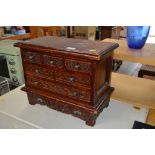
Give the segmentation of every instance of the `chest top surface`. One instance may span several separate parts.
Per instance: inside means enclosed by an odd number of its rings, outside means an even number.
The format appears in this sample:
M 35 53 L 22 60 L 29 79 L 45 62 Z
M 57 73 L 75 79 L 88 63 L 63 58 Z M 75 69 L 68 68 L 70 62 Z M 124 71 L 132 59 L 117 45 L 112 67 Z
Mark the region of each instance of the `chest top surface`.
M 90 56 L 94 57 L 94 59 L 100 59 L 101 56 L 104 55 L 118 47 L 118 44 L 116 43 L 106 42 L 96 41 L 77 39 L 72 39 L 63 37 L 47 36 L 46 37 L 42 37 L 21 42 L 17 43 L 15 46 L 23 48 L 37 48 L 48 49 L 48 51 L 57 50 L 64 52 L 68 54 L 74 54 Z

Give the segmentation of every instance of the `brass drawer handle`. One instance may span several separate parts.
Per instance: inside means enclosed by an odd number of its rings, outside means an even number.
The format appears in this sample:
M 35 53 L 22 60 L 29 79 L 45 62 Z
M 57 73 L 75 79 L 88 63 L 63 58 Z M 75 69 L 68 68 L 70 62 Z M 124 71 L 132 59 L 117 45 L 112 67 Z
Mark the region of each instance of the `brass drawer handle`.
M 36 68 L 35 73 L 40 73 L 40 71 L 41 70 L 37 69 Z
M 50 62 L 51 65 L 55 63 L 54 62 L 52 59 Z
M 81 94 L 77 92 L 73 92 L 73 96 L 75 97 L 79 97 L 80 95 Z
M 34 83 L 34 85 L 38 85 L 39 84 L 36 80 Z
M 33 57 L 32 55 L 28 57 L 30 61 L 32 61 L 34 57 L 34 55 Z
M 74 82 L 75 81 L 75 77 L 70 77 L 68 79 L 70 82 Z
M 78 65 L 77 63 L 74 67 L 75 69 L 79 69 L 80 67 L 79 63 Z
M 39 98 L 36 99 L 36 100 L 38 104 L 39 104 L 43 103 L 43 99 Z

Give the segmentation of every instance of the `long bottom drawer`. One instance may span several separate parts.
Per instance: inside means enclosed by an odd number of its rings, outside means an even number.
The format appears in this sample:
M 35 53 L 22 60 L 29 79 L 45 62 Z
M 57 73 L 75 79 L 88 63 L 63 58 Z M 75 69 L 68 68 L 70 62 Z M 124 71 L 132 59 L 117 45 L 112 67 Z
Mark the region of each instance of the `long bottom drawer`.
M 87 125 L 93 126 L 95 124 L 96 120 L 96 119 L 99 114 L 103 109 L 104 107 L 108 105 L 109 101 L 109 98 L 103 101 L 103 103 L 101 103 L 100 107 L 96 108 L 88 108 L 77 105 L 75 105 L 71 103 L 66 102 L 57 100 L 58 99 L 50 98 L 46 97 L 39 94 L 34 93 L 30 92 L 27 92 L 28 97 L 29 101 L 30 104 L 35 105 L 33 104 L 38 104 L 45 105 L 52 109 L 65 113 L 70 114 L 83 120 L 85 120 Z

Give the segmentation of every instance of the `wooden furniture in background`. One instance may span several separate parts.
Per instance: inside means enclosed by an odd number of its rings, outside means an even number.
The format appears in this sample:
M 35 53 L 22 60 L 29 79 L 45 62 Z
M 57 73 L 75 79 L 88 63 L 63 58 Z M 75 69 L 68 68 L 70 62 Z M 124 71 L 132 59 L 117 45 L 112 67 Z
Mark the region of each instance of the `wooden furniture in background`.
M 32 38 L 37 38 L 38 36 L 38 32 L 39 34 L 38 30 L 38 26 L 30 26 L 31 39 Z
M 106 39 L 102 41 L 105 42 L 109 42 L 118 43 L 120 45 L 119 48 L 116 49 L 114 53 L 114 59 L 116 59 L 121 60 L 134 62 L 143 64 L 155 66 L 155 44 L 151 44 L 147 43 L 145 45 L 142 49 L 134 49 L 128 48 L 127 42 L 126 39 Z
M 23 35 L 8 35 L 0 37 L 0 40 L 7 40 L 5 39 L 14 40 L 26 40 L 31 38 L 31 34 L 29 33 L 27 33 Z
M 74 37 L 73 33 L 74 27 L 72 26 L 65 26 L 65 36 L 68 38 L 73 38 Z
M 155 109 L 150 109 L 147 117 L 146 123 L 151 125 L 155 126 Z
M 112 26 L 100 26 L 99 29 L 100 27 L 101 34 L 100 39 L 102 40 L 107 38 L 111 38 Z
M 117 39 L 121 38 L 120 37 L 121 26 L 100 26 L 101 35 L 100 39 L 101 37 L 101 40 L 108 38 Z
M 142 67 L 140 69 L 138 73 L 138 77 L 144 78 L 142 77 L 146 76 L 144 75 L 151 76 L 155 77 L 155 66 L 146 65 L 142 65 Z
M 122 28 L 121 26 L 100 26 L 101 36 L 100 35 L 101 40 L 108 38 L 116 39 L 120 39 L 120 32 Z M 117 71 L 120 67 L 122 64 L 122 60 L 120 60 L 114 59 L 113 61 L 112 68 L 113 66 L 113 71 Z
M 112 97 L 118 100 L 133 104 L 135 106 L 144 106 L 150 109 L 146 123 L 150 124 L 155 125 L 155 119 L 152 117 L 155 116 L 155 102 L 154 95 L 155 81 L 153 81 L 146 79 L 142 79 L 134 77 L 128 77 L 124 75 L 121 76 L 119 75 L 115 76 L 113 76 L 112 80 L 114 85 L 112 85 L 117 87 L 117 88 Z M 114 39 L 105 39 L 104 42 L 114 42 L 120 44 L 119 48 L 116 49 L 114 53 L 114 59 L 116 59 L 140 63 L 147 65 L 155 66 L 155 44 L 146 43 L 144 47 L 141 49 L 135 50 L 137 49 L 132 49 L 128 48 L 127 42 L 126 39 L 122 39 L 118 40 Z M 122 79 L 120 83 L 115 80 L 116 77 L 118 81 L 123 76 L 124 83 L 122 83 Z M 129 94 L 130 98 L 125 95 Z M 135 97 L 132 99 L 133 95 Z
M 48 106 L 48 107 L 65 113 L 70 114 L 81 119 L 85 120 L 87 125 L 94 126 L 97 117 L 103 109 L 104 107 L 108 106 L 108 105 L 113 88 L 110 86 L 111 72 L 112 59 L 113 55 L 113 50 L 118 47 L 118 44 L 112 43 L 103 43 L 103 42 L 64 38 L 60 37 L 43 37 L 32 40 L 29 40 L 29 42 L 21 42 L 16 44 L 16 46 L 21 48 L 22 57 L 25 75 L 26 87 L 23 88 L 28 94 L 30 104 L 36 104 L 36 103 Z
M 32 39 L 33 38 L 35 38 L 43 36 L 61 36 L 61 26 L 30 26 L 30 31 Z
M 120 32 L 122 28 L 121 26 L 114 26 L 113 28 L 112 26 L 111 38 L 114 39 L 120 39 Z
M 4 35 L 4 28 L 2 27 L 0 27 L 0 36 Z
M 145 78 L 153 80 L 155 80 L 155 67 L 154 66 L 146 65 L 142 65 L 142 66 L 139 71 L 138 76 L 138 77 Z M 155 109 L 150 109 L 148 114 L 146 122 L 147 124 L 154 125 L 155 127 Z
M 115 87 L 115 91 L 113 93 L 111 97 L 112 98 L 119 101 L 126 103 L 132 104 L 133 106 L 144 107 L 148 108 L 155 109 L 155 93 L 154 95 L 155 89 L 155 82 L 151 80 L 147 79 L 144 79 L 136 77 L 132 77 L 130 76 L 117 73 L 112 73 L 112 78 L 111 83 L 112 87 Z
M 74 26 L 74 38 L 80 39 L 95 40 L 96 32 L 96 27 L 94 26 Z

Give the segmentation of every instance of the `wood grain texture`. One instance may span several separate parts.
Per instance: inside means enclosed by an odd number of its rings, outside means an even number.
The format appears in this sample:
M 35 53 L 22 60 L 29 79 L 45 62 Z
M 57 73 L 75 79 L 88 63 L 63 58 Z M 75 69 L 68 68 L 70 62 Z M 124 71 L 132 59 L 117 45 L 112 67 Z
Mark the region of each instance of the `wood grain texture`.
M 148 108 L 155 109 L 155 94 L 154 96 L 155 88 L 155 82 L 151 80 L 134 77 L 130 77 L 130 76 L 117 73 L 112 73 L 112 79 L 111 84 L 114 88 L 115 86 L 115 90 L 112 95 L 111 98 L 120 101 L 131 104 L 134 106 L 140 107 L 144 107 Z
M 63 54 L 66 53 L 68 57 L 69 56 L 76 56 L 81 55 L 82 57 L 85 56 L 87 57 L 87 60 L 91 55 L 94 60 L 99 60 L 105 57 L 105 55 L 112 51 L 119 46 L 118 45 L 117 43 L 112 43 L 108 42 L 104 43 L 100 41 L 85 40 L 79 39 L 75 39 L 60 37 L 50 36 L 46 36 L 48 37 L 41 37 L 36 39 L 32 39 L 24 42 L 22 42 L 15 44 L 16 46 L 24 48 L 31 49 L 32 51 L 33 47 L 35 49 L 41 50 L 42 47 L 46 52 L 56 53 L 59 54 L 59 53 Z M 48 48 L 48 52 L 47 50 Z
M 43 36 L 61 36 L 61 27 L 59 26 L 31 26 L 29 27 L 30 29 L 31 37 L 33 38 L 37 38 Z
M 122 60 L 127 61 L 135 62 L 143 64 L 155 66 L 155 44 L 148 44 L 150 43 L 145 44 L 145 46 L 141 49 L 134 49 L 128 48 L 127 42 L 126 39 L 107 39 L 103 40 L 103 42 L 107 42 L 118 43 L 119 45 L 119 46 L 114 52 L 114 59 Z

